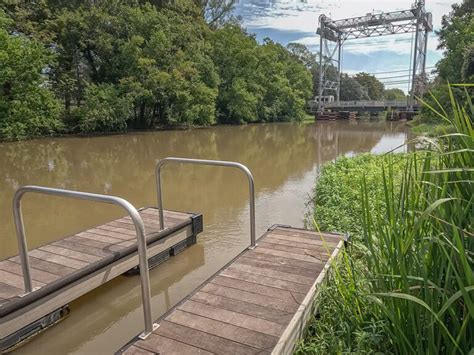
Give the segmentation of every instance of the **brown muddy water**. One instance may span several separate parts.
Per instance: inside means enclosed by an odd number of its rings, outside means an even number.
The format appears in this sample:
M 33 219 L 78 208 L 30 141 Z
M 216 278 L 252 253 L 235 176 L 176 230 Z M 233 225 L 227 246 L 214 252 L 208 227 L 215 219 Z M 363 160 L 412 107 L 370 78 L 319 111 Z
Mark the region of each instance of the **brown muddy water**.
M 156 205 L 154 170 L 157 160 L 169 156 L 237 161 L 248 166 L 253 173 L 256 185 L 256 219 L 258 236 L 274 223 L 303 226 L 303 219 L 319 168 L 322 164 L 342 155 L 352 155 L 365 152 L 384 153 L 404 143 L 409 135 L 404 123 L 338 121 L 307 124 L 278 123 L 241 126 L 223 126 L 187 131 L 167 131 L 88 138 L 59 138 L 0 144 L 0 260 L 18 253 L 11 209 L 11 201 L 16 188 L 25 184 L 32 184 L 122 196 L 137 207 Z M 152 305 L 155 319 L 184 297 L 249 244 L 248 183 L 240 171 L 226 168 L 168 164 L 162 173 L 165 208 L 203 213 L 205 231 L 197 238 L 199 243 L 151 271 Z M 140 286 L 138 277 L 120 277 L 70 304 L 71 316 L 15 352 L 21 354 L 108 354 L 117 350 L 143 329 Z M 34 248 L 120 216 L 122 212 L 116 207 L 54 197 L 26 195 L 22 203 L 29 249 Z

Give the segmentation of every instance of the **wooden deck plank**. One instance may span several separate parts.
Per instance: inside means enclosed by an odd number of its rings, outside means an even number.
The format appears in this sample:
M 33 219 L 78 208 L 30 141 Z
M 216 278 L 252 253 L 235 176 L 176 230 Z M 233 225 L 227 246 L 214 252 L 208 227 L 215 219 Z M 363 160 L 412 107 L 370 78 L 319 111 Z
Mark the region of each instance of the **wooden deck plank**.
M 300 247 L 296 244 L 293 246 L 282 245 L 277 243 L 270 243 L 267 239 L 259 243 L 260 247 L 268 249 L 277 250 L 283 251 L 295 254 L 304 255 L 310 256 L 319 260 L 326 261 L 330 257 L 330 253 L 325 250 L 317 250 L 304 248 Z
M 150 213 L 147 211 L 143 211 L 141 214 L 142 219 L 147 221 L 147 223 L 159 225 L 159 218 L 157 214 Z M 177 217 L 167 214 L 164 219 L 165 223 L 165 225 L 171 225 L 178 224 L 188 219 L 189 217 L 190 216 Z
M 153 351 L 149 351 L 138 347 L 134 345 L 133 346 L 128 349 L 127 348 L 126 354 L 131 355 L 159 355 L 157 352 Z
M 88 232 L 89 233 L 105 236 L 124 241 L 131 241 L 137 238 L 135 237 L 130 235 L 126 235 L 118 232 L 108 231 L 110 230 L 104 230 L 96 227 L 96 228 L 89 229 Z
M 157 354 L 184 355 L 202 354 L 203 355 L 212 354 L 212 353 L 196 347 L 188 345 L 172 339 L 155 334 L 151 334 L 146 340 L 146 342 L 144 341 L 137 342 L 136 346 L 142 349 L 154 352 Z M 129 354 L 127 351 L 125 354 Z
M 253 265 L 249 265 L 238 260 L 229 267 L 229 269 L 260 275 L 291 282 L 298 283 L 305 285 L 311 285 L 314 281 L 314 279 L 310 277 L 302 276 L 296 273 L 289 273 L 278 270 L 274 270 L 273 268 L 263 267 L 262 265 L 258 266 Z
M 310 231 L 294 230 L 290 230 L 279 228 L 270 232 L 269 235 L 277 235 L 284 236 L 292 238 L 298 238 L 306 240 L 312 242 L 316 241 L 320 243 L 326 243 L 331 245 L 336 248 L 337 244 L 335 236 L 327 233 L 319 233 Z
M 254 293 L 262 295 L 268 297 L 272 297 L 280 299 L 289 301 L 294 300 L 290 291 L 285 290 L 268 286 L 258 284 L 224 276 L 218 274 L 212 281 L 212 283 Z
M 192 214 L 184 212 L 176 211 L 165 210 L 165 223 L 167 217 L 171 217 L 176 218 L 181 220 L 185 220 L 191 216 Z M 140 213 L 143 214 L 148 214 L 154 216 L 159 222 L 159 209 L 155 208 L 146 208 L 148 209 L 141 210 Z
M 324 242 L 317 240 L 310 240 L 293 237 L 289 237 L 283 236 L 276 234 L 269 234 L 261 241 L 265 242 L 278 244 L 312 250 L 316 250 L 324 252 L 327 252 L 333 249 L 333 244 L 325 244 Z
M 60 247 L 88 254 L 93 255 L 100 257 L 104 257 L 109 256 L 114 254 L 114 252 L 105 250 L 102 248 L 98 248 L 91 245 L 93 241 L 85 239 L 87 241 L 91 244 L 86 244 L 74 241 L 78 239 L 68 238 L 66 239 L 57 241 L 51 244 L 51 245 Z
M 1 282 L 10 286 L 15 287 L 19 289 L 24 289 L 24 280 L 22 276 L 2 270 L 0 270 L 0 278 Z M 33 280 L 33 287 L 39 287 L 44 285 L 44 283 L 37 281 Z
M 51 244 L 52 245 L 46 245 L 37 249 L 44 251 L 64 257 L 74 261 L 78 260 L 87 263 L 92 263 L 101 260 L 102 258 L 98 256 L 81 252 L 75 250 L 69 249 Z
M 166 321 L 160 323 L 160 327 L 156 332 L 156 334 L 161 335 L 174 340 L 217 354 L 229 354 L 242 355 L 261 354 L 261 350 L 256 348 L 251 347 L 201 331 L 174 323 Z
M 185 326 L 211 334 L 217 336 L 246 345 L 258 348 L 262 350 L 270 350 L 277 342 L 278 338 L 270 335 L 250 330 L 226 323 L 186 312 L 180 310 L 176 310 L 165 319 L 165 320 Z
M 97 229 L 109 231 L 119 233 L 130 236 L 130 237 L 135 238 L 136 238 L 136 233 L 133 225 L 130 225 L 130 228 L 119 226 L 111 225 L 109 224 L 106 224 L 96 227 Z M 148 230 L 145 231 L 148 233 Z M 146 230 L 146 225 L 145 228 Z
M 295 254 L 296 253 L 287 252 L 279 250 L 267 249 L 268 248 L 258 247 L 260 248 L 253 250 L 257 253 L 265 254 L 270 255 L 288 258 L 288 259 L 292 259 L 300 261 L 310 262 L 311 263 L 324 264 L 325 260 L 321 260 L 317 258 L 314 256 Z
M 31 268 L 31 276 L 33 280 L 38 281 L 45 284 L 56 280 L 61 276 L 43 271 L 35 268 Z M 9 272 L 18 275 L 22 277 L 23 273 L 21 265 L 10 260 L 4 260 L 0 262 L 0 270 L 8 271 Z
M 255 303 L 246 302 L 241 300 L 217 295 L 203 291 L 199 291 L 192 296 L 189 300 L 202 303 L 235 312 L 281 324 L 287 324 L 293 315 L 291 313 L 268 307 L 255 304 Z
M 310 285 L 301 284 L 261 275 L 244 271 L 241 270 L 231 265 L 226 269 L 221 272 L 220 275 L 231 278 L 267 286 L 299 293 L 306 293 Z
M 250 250 L 246 255 L 246 257 L 256 260 L 263 261 L 267 261 L 282 264 L 280 265 L 294 266 L 307 269 L 313 271 L 321 270 L 324 265 L 323 263 L 308 262 L 291 258 L 283 257 L 278 255 L 274 255 L 267 253 L 261 253 L 254 250 Z
M 150 233 L 150 231 L 154 232 L 158 232 L 161 229 L 158 221 L 151 220 L 147 218 L 145 219 L 143 219 L 143 220 L 145 227 L 147 233 Z M 124 217 L 114 221 L 112 222 L 116 222 L 113 224 L 119 224 L 123 226 L 128 226 L 134 229 L 134 224 L 130 217 Z
M 189 299 L 188 301 L 176 308 L 189 313 L 198 315 L 219 321 L 262 333 L 278 337 L 283 333 L 285 327 L 280 324 L 229 310 L 210 305 L 199 303 Z
M 107 255 L 112 255 L 127 247 L 122 245 L 123 241 L 120 241 L 120 243 L 112 244 L 97 240 L 95 238 L 96 235 L 87 236 L 81 235 L 74 235 L 63 240 L 69 242 L 70 242 L 84 246 L 93 248 L 98 249 L 105 253 Z
M 78 270 L 79 269 L 87 266 L 89 263 L 73 259 L 60 255 L 55 254 L 39 249 L 35 249 L 28 252 L 30 255 L 44 261 L 53 262 L 65 266 Z
M 24 293 L 24 289 L 22 288 L 13 287 L 13 286 L 0 282 L 0 297 L 4 299 L 10 299 L 18 296 Z
M 119 239 L 99 234 L 95 234 L 88 231 L 84 231 L 86 232 L 81 232 L 76 234 L 76 236 L 78 236 L 89 239 L 95 241 L 101 241 L 101 242 L 109 244 L 109 246 L 119 246 L 119 249 L 123 249 L 127 246 L 121 243 L 125 242 L 121 239 Z M 130 241 L 130 242 L 130 245 L 134 242 Z
M 72 273 L 76 271 L 75 269 L 66 266 L 36 258 L 30 255 L 29 259 L 30 265 L 32 269 L 34 268 L 60 276 L 65 276 Z M 21 264 L 19 256 L 16 256 L 9 259 L 11 261 Z
M 190 300 L 210 305 L 232 311 L 281 324 L 287 324 L 290 320 L 292 316 L 292 313 L 282 311 L 272 308 L 240 300 L 209 293 L 203 291 L 199 291 L 190 298 Z
M 238 264 L 247 265 L 251 267 L 256 267 L 268 269 L 289 274 L 296 275 L 307 278 L 313 278 L 323 268 L 321 267 L 314 270 L 309 269 L 290 265 L 284 264 L 280 262 L 276 262 L 267 260 L 259 260 L 243 256 L 238 260 Z
M 200 290 L 212 294 L 221 296 L 254 304 L 290 313 L 294 312 L 297 308 L 297 303 L 292 299 L 289 301 L 281 299 L 274 298 L 259 294 L 247 291 L 237 289 L 217 284 L 210 282 L 203 286 Z

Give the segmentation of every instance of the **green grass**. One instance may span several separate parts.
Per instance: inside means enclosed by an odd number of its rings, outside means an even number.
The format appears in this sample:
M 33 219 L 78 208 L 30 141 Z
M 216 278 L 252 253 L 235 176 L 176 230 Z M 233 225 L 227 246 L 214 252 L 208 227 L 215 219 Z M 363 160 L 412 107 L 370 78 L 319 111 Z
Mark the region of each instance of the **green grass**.
M 298 346 L 297 353 L 375 353 L 468 354 L 474 347 L 474 278 L 473 191 L 474 151 L 472 121 L 474 109 L 468 93 L 462 107 L 451 94 L 450 116 L 442 106 L 430 107 L 455 132 L 441 135 L 434 139 L 423 138 L 430 148 L 401 157 L 390 154 L 384 157 L 357 157 L 351 163 L 344 159 L 324 169 L 316 190 L 314 222 L 317 228 L 328 227 L 353 232 L 353 240 L 349 248 L 335 264 L 318 299 L 319 309 L 308 326 L 305 339 Z

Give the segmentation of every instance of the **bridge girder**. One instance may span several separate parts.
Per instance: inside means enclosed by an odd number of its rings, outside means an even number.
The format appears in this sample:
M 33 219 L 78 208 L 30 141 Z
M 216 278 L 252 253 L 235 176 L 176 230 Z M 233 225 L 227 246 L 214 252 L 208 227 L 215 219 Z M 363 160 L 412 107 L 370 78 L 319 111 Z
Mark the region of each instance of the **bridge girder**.
M 415 102 L 415 96 L 423 96 L 426 80 L 426 58 L 428 35 L 433 29 L 431 13 L 425 11 L 424 0 L 417 0 L 412 9 L 376 14 L 370 13 L 365 16 L 356 17 L 338 20 L 333 20 L 323 14 L 319 16 L 319 25 L 316 33 L 320 35 L 319 69 L 320 73 L 318 94 L 320 98 L 329 92 L 335 93 L 337 103 L 340 99 L 341 63 L 342 46 L 346 40 L 409 33 L 415 33 L 413 44 L 412 57 L 410 101 L 410 109 L 413 109 Z M 327 73 L 331 66 L 336 66 L 337 81 L 329 80 Z M 318 111 L 322 113 L 324 109 L 322 100 L 319 100 Z

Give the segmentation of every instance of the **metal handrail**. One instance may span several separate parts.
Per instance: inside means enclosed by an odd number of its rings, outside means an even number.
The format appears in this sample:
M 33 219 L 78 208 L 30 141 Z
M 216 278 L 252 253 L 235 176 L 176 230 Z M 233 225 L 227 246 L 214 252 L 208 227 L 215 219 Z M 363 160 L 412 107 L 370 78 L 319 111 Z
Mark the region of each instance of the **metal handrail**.
M 236 162 L 215 160 L 194 159 L 188 158 L 167 157 L 157 162 L 156 169 L 157 195 L 160 221 L 160 228 L 164 230 L 164 214 L 161 184 L 161 170 L 162 166 L 169 162 L 185 163 L 202 165 L 206 165 L 228 167 L 238 168 L 244 172 L 248 178 L 249 184 L 250 225 L 250 234 L 251 244 L 249 249 L 255 248 L 256 244 L 255 221 L 255 196 L 254 179 L 252 174 L 248 168 L 244 165 Z
M 144 316 L 145 330 L 139 337 L 145 338 L 152 333 L 156 326 L 152 321 L 150 284 L 147 253 L 145 228 L 141 216 L 132 204 L 126 200 L 120 197 L 68 190 L 38 186 L 28 185 L 19 188 L 15 193 L 13 200 L 13 209 L 14 219 L 17 237 L 26 293 L 33 292 L 29 260 L 22 212 L 21 209 L 21 200 L 24 195 L 29 192 L 72 198 L 91 201 L 117 205 L 125 209 L 132 220 L 134 224 L 137 237 L 138 252 L 141 284 L 142 299 Z

